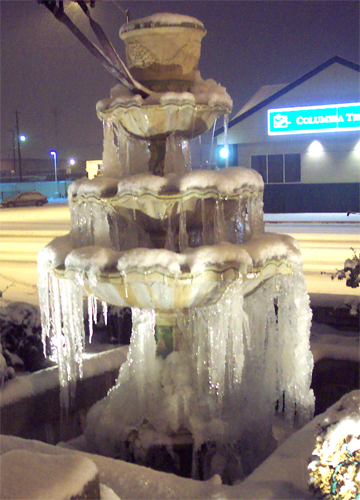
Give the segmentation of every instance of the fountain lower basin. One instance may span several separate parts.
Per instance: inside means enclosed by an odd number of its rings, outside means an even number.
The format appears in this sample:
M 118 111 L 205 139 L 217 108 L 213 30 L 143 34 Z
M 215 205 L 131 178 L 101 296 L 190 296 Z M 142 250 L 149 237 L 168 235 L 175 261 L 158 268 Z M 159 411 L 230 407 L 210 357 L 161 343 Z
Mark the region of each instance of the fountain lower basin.
M 296 243 L 291 237 L 272 234 L 263 237 L 261 250 L 264 255 L 267 242 L 269 248 L 265 258 L 258 255 L 257 245 L 253 241 L 240 245 L 232 245 L 228 243 L 192 249 L 185 254 L 179 254 L 165 250 L 138 249 L 120 252 L 94 247 L 84 247 L 70 251 L 63 264 L 53 270 L 55 277 L 81 281 L 86 292 L 100 300 L 116 306 L 145 308 L 160 311 L 171 311 L 209 305 L 217 302 L 231 283 L 237 280 L 241 280 L 244 297 L 251 293 L 262 283 L 274 276 L 291 274 L 293 267 L 301 261 Z

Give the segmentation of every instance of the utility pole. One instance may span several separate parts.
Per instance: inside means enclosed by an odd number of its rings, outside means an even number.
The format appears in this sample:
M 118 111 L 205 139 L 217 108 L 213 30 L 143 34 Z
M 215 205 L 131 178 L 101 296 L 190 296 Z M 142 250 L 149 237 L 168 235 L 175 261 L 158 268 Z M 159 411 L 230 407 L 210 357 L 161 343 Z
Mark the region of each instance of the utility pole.
M 18 160 L 19 174 L 20 182 L 22 182 L 22 164 L 21 155 L 20 140 L 19 123 L 19 119 L 18 117 L 19 113 L 16 109 L 15 111 L 16 123 L 16 136 L 18 155 Z
M 12 133 L 12 145 L 13 161 L 13 165 L 14 175 L 16 175 L 16 131 L 14 126 L 11 131 Z

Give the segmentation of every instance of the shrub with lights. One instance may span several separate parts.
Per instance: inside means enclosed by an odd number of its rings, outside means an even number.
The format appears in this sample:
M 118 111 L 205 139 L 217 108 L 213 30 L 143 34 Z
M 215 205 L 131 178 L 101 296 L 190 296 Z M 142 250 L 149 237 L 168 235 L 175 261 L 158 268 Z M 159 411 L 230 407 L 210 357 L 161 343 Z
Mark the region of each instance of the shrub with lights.
M 360 399 L 360 391 L 354 391 L 340 400 L 333 414 L 325 418 L 324 424 L 318 427 L 318 433 L 315 446 L 308 469 L 310 476 L 310 488 L 317 497 L 332 500 L 341 500 L 360 499 L 360 409 L 359 405 Z M 342 402 L 351 398 L 353 408 L 350 412 Z

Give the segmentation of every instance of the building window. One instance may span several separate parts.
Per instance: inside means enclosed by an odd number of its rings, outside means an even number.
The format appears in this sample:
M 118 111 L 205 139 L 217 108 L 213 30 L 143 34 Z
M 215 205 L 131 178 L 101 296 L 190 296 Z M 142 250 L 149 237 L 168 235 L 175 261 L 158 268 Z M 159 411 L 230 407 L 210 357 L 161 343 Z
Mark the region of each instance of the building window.
M 255 170 L 261 174 L 265 183 L 286 183 L 301 182 L 301 154 L 276 154 L 274 155 L 257 155 L 251 156 L 251 168 Z
M 268 155 L 268 183 L 284 183 L 284 161 L 283 155 L 279 154 L 274 155 Z
M 301 182 L 301 158 L 300 154 L 285 154 L 285 182 Z
M 251 156 L 251 168 L 255 170 L 262 175 L 264 182 L 267 182 L 267 159 L 266 155 L 259 155 L 255 156 Z

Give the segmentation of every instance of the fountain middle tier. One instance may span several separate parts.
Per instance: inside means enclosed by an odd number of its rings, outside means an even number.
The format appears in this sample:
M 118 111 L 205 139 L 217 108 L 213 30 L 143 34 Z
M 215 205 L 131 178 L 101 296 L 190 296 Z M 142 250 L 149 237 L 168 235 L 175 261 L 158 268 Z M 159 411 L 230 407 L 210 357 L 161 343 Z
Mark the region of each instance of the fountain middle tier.
M 214 244 L 224 241 L 235 243 L 243 243 L 250 235 L 263 232 L 262 196 L 263 192 L 263 183 L 259 174 L 251 170 L 238 167 L 225 169 L 221 171 L 195 171 L 179 176 L 162 177 L 148 174 L 134 175 L 121 179 L 103 177 L 90 180 L 82 179 L 72 184 L 69 190 L 69 200 L 71 208 L 71 219 L 76 246 L 105 246 L 118 250 L 126 250 L 137 247 L 160 248 L 183 252 L 189 247 Z

